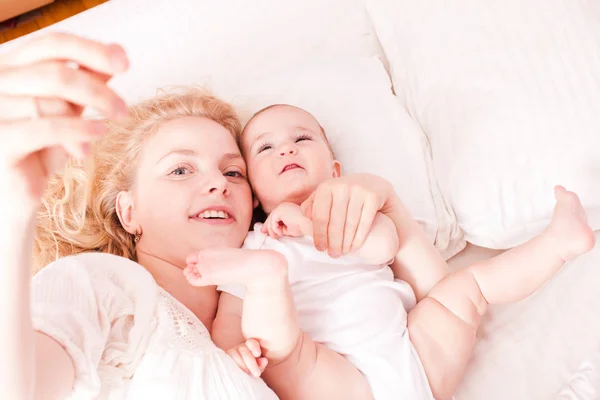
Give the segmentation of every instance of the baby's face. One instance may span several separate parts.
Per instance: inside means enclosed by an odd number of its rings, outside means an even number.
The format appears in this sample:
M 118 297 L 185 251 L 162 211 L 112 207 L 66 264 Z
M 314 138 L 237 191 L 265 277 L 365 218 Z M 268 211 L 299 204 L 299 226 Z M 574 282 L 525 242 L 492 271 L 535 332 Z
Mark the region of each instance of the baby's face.
M 295 107 L 282 105 L 267 109 L 252 119 L 245 129 L 242 144 L 243 153 L 247 163 L 249 179 L 255 195 L 267 214 L 283 202 L 292 202 L 299 205 L 306 200 L 319 184 L 330 178 L 340 176 L 340 164 L 334 160 L 320 125 L 310 113 Z

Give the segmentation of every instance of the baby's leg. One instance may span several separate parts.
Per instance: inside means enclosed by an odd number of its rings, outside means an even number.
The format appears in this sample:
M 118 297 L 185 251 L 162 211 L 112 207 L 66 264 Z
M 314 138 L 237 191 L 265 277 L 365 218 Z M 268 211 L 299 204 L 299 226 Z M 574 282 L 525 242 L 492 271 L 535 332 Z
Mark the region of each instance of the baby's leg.
M 471 266 L 449 276 L 433 288 L 428 297 L 421 301 L 409 315 L 408 324 L 411 339 L 422 361 L 436 399 L 445 399 L 451 397 L 461 379 L 471 355 L 481 317 L 487 311 L 487 305 L 518 301 L 528 296 L 544 284 L 568 261 L 590 250 L 594 244 L 594 235 L 587 222 L 585 213 L 576 195 L 560 187 L 556 191 L 557 202 L 551 224 L 542 234 L 528 242 L 491 259 Z

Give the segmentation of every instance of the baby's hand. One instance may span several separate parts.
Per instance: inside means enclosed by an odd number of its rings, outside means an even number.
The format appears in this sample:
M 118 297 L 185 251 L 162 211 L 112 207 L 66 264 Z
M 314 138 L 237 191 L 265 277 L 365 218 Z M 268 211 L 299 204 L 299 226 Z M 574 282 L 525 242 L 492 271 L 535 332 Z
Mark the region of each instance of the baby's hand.
M 250 339 L 245 342 L 227 351 L 227 353 L 243 371 L 256 377 L 260 377 L 266 367 L 268 362 L 267 358 L 261 356 L 262 352 L 258 341 L 254 339 Z
M 277 239 L 283 236 L 287 236 L 298 237 L 302 236 L 308 232 L 312 232 L 312 225 L 309 219 L 303 215 L 301 207 L 292 203 L 281 203 L 276 209 L 272 211 L 262 227 L 260 232 L 267 234 L 271 237 Z

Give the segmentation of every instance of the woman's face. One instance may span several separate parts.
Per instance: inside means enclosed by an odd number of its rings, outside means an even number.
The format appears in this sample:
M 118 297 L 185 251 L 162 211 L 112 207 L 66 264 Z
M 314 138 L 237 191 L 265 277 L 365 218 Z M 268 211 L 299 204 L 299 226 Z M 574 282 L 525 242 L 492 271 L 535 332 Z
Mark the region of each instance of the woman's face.
M 248 232 L 253 210 L 251 190 L 246 177 L 246 166 L 235 141 L 230 132 L 214 121 L 200 117 L 187 117 L 163 123 L 155 134 L 145 143 L 140 157 L 136 179 L 131 192 L 131 219 L 142 232 L 137 248 L 139 252 L 144 252 L 176 265 L 185 266 L 185 258 L 192 252 L 213 247 L 240 247 Z

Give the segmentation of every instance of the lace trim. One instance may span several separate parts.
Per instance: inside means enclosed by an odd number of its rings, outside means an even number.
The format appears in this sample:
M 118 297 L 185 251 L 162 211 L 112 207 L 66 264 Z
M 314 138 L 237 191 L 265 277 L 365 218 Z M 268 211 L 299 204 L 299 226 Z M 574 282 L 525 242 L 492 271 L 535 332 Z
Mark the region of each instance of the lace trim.
M 166 314 L 166 318 L 170 323 L 174 344 L 177 347 L 189 352 L 206 354 L 206 351 L 213 349 L 217 352 L 218 348 L 214 344 L 207 329 L 198 318 L 167 292 L 160 287 L 159 294 L 161 301 L 161 312 Z

